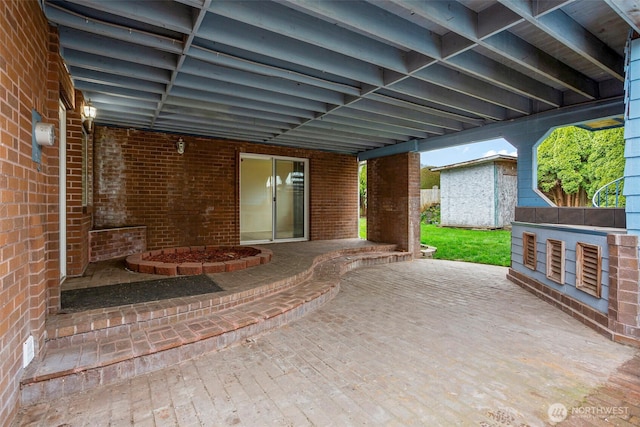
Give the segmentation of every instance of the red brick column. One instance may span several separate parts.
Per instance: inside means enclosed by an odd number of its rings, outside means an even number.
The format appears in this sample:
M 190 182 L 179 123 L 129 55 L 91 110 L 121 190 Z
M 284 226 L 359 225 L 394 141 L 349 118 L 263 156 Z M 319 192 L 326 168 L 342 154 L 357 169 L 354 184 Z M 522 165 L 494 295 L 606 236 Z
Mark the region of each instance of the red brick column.
M 639 286 L 638 235 L 610 234 L 608 238 L 609 254 L 609 307 L 608 311 L 609 321 L 609 327 L 613 332 L 615 341 L 634 343 L 640 342 L 640 325 Z
M 374 242 L 395 243 L 401 249 L 412 253 L 417 258 L 420 253 L 420 153 L 403 153 L 396 155 L 367 160 L 367 239 Z

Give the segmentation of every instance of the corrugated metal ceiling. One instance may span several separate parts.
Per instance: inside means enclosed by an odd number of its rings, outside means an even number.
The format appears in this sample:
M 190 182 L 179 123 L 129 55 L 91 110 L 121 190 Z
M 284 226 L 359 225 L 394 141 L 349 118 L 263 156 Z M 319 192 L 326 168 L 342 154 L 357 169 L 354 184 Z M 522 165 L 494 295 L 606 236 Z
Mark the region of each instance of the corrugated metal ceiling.
M 623 95 L 624 49 L 631 27 L 617 0 L 539 1 L 510 0 L 410 1 L 390 0 L 368 1 L 281 0 L 275 1 L 218 1 L 204 0 L 158 1 L 44 0 L 44 10 L 49 20 L 59 27 L 62 53 L 77 88 L 99 109 L 97 123 L 317 149 L 355 154 L 412 140 L 428 141 L 438 136 L 565 107 Z

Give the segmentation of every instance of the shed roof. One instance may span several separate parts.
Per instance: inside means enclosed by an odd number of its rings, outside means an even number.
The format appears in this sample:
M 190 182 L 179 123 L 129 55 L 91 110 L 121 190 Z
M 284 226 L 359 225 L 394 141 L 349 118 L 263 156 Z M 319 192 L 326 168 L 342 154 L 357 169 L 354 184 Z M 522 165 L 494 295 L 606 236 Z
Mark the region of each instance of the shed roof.
M 461 168 L 478 165 L 486 163 L 491 163 L 499 161 L 505 161 L 510 162 L 517 163 L 517 157 L 508 155 L 498 154 L 481 158 L 464 162 L 462 162 L 431 169 L 433 171 L 440 171 Z

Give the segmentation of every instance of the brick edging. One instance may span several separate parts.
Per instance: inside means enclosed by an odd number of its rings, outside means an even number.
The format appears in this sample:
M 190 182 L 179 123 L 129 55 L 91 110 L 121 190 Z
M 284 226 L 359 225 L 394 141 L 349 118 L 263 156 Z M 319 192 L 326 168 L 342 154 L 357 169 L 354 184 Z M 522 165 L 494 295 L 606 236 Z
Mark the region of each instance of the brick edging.
M 605 314 L 601 313 L 586 305 L 539 282 L 510 268 L 507 275 L 507 279 L 535 295 L 539 298 L 547 302 L 560 309 L 585 325 L 612 340 L 613 340 L 614 333 L 607 327 L 608 323 L 608 318 Z
M 339 283 L 327 287 L 317 298 L 305 302 L 278 315 L 267 317 L 258 322 L 252 322 L 239 328 L 225 331 L 209 337 L 161 350 L 163 357 L 159 359 L 158 352 L 150 352 L 139 355 L 133 358 L 103 365 L 92 367 L 86 370 L 74 372 L 44 380 L 40 379 L 22 379 L 21 384 L 22 405 L 29 405 L 36 404 L 52 397 L 50 390 L 59 390 L 58 395 L 66 396 L 88 390 L 100 386 L 112 384 L 133 377 L 157 371 L 173 364 L 187 361 L 210 352 L 218 351 L 241 343 L 246 339 L 277 328 L 300 318 L 309 312 L 318 308 L 335 297 L 339 290 Z
M 190 246 L 186 247 L 169 248 L 149 251 L 128 256 L 125 261 L 127 268 L 135 272 L 170 276 L 210 274 L 217 273 L 237 271 L 270 262 L 273 255 L 271 250 L 259 247 L 246 246 L 242 248 L 252 248 L 260 251 L 258 255 L 228 261 L 214 262 L 195 262 L 173 263 L 154 261 L 148 261 L 149 258 L 156 255 L 181 253 L 212 250 L 220 248 L 222 246 Z
M 233 294 L 218 295 L 218 293 L 171 299 L 174 305 L 170 308 L 156 301 L 136 304 L 132 306 L 90 310 L 85 312 L 49 317 L 46 324 L 47 345 L 70 345 L 75 342 L 98 339 L 105 333 L 130 333 L 152 323 L 157 325 L 170 323 L 181 317 L 193 317 L 207 315 L 216 311 L 240 305 L 292 287 L 311 278 L 319 264 L 337 258 L 352 255 L 395 251 L 396 245 L 385 244 L 362 248 L 350 248 L 334 250 L 315 256 L 308 267 L 288 277 L 250 289 Z M 407 260 L 407 253 L 397 252 L 396 259 Z M 88 317 L 88 323 L 78 324 L 78 316 Z M 344 263 L 344 265 L 351 265 L 354 263 Z
M 128 358 L 122 357 L 111 360 L 102 360 L 81 370 L 77 368 L 67 369 L 55 374 L 35 375 L 34 366 L 27 370 L 21 382 L 23 404 L 35 404 L 51 397 L 52 392 L 64 396 L 68 395 L 161 369 L 174 363 L 179 363 L 211 351 L 217 351 L 241 342 L 245 339 L 278 327 L 300 318 L 309 312 L 318 308 L 335 297 L 339 291 L 341 276 L 356 268 L 393 262 L 412 260 L 412 254 L 406 252 L 382 253 L 371 251 L 364 251 L 358 254 L 348 251 L 335 251 L 331 257 L 316 256 L 303 281 L 295 283 L 291 287 L 271 294 L 276 300 L 282 295 L 281 301 L 274 301 L 272 308 L 242 304 L 229 310 L 229 319 L 236 318 L 237 322 L 228 322 L 228 329 L 220 328 L 213 332 L 202 331 L 203 336 L 189 333 L 179 340 L 158 348 L 143 350 Z M 259 304 L 267 301 L 254 301 Z M 183 330 L 176 326 L 175 331 Z M 190 319 L 196 323 L 197 319 Z
M 608 316 L 580 302 L 545 285 L 534 279 L 516 271 L 510 268 L 507 274 L 507 279 L 533 294 L 539 298 L 551 304 L 585 325 L 611 340 L 618 343 L 640 347 L 640 340 L 629 336 L 623 335 L 612 330 L 608 327 L 609 321 Z

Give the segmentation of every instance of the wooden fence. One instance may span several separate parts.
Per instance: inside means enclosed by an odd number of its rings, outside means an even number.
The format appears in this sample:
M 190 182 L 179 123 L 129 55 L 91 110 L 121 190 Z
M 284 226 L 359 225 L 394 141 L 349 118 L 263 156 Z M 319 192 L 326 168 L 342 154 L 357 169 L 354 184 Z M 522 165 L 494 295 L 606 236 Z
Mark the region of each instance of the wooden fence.
M 421 207 L 434 205 L 440 203 L 440 189 L 436 186 L 432 189 L 421 189 L 420 191 L 421 199 L 420 203 Z

